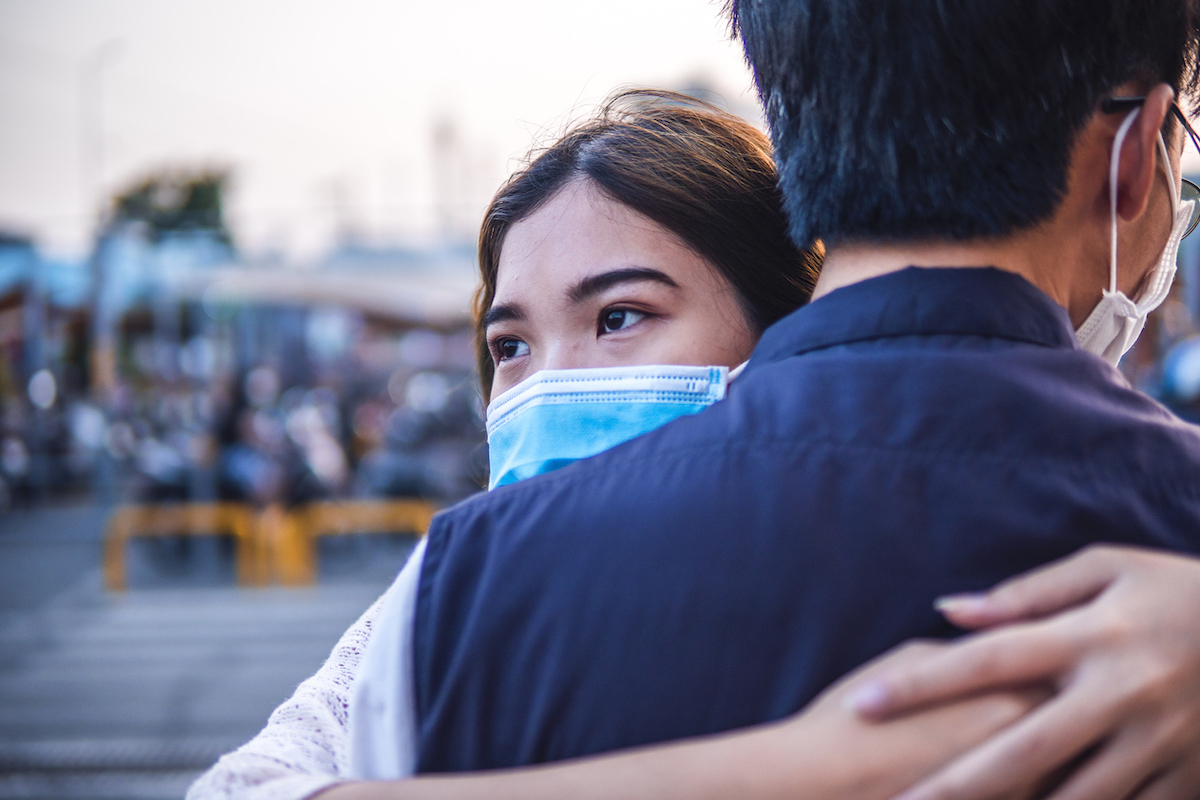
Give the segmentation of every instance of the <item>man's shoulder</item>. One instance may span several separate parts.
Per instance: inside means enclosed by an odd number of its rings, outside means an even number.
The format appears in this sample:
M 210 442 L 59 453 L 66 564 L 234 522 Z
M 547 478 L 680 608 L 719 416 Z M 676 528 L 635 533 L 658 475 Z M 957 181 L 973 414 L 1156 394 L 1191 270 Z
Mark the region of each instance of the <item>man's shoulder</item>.
M 803 414 L 808 433 L 867 446 L 892 447 L 955 455 L 1006 456 L 1066 462 L 1105 460 L 1115 465 L 1140 463 L 1150 450 L 1165 461 L 1160 467 L 1200 468 L 1200 429 L 1181 420 L 1155 400 L 1129 386 L 1120 373 L 1096 357 L 1081 350 L 965 337 L 929 337 L 906 340 L 870 342 L 807 355 L 769 365 L 748 377 L 741 400 L 770 408 L 781 388 L 789 397 L 777 412 Z
M 1007 462 L 1083 475 L 1092 480 L 1155 487 L 1161 492 L 1191 482 L 1200 466 L 1200 428 L 1183 422 L 1151 398 L 1128 387 L 1111 368 L 1084 352 L 1033 347 L 1009 347 L 996 353 L 984 347 L 864 346 L 789 358 L 761 366 L 738 378 L 727 399 L 702 413 L 688 417 L 569 467 L 469 499 L 449 515 L 460 523 L 550 509 L 557 516 L 587 516 L 593 509 L 623 503 L 652 485 L 664 507 L 694 500 L 707 493 L 735 496 L 773 475 L 774 465 L 786 461 L 795 479 L 798 452 L 807 452 L 806 466 L 816 474 L 829 459 L 860 464 L 924 458 L 934 470 L 950 460 L 966 469 L 973 463 Z

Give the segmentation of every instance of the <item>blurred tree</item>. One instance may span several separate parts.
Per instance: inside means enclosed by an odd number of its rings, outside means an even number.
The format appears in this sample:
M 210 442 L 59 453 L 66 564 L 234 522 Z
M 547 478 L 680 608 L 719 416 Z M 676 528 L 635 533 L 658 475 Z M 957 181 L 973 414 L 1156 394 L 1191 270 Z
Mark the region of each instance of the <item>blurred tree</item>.
M 229 172 L 217 170 L 190 172 L 182 170 L 169 170 L 149 175 L 114 197 L 112 211 L 114 224 L 125 222 L 142 222 L 147 225 L 151 239 L 157 242 L 170 233 L 199 231 L 210 232 L 226 245 L 232 247 L 232 239 L 223 216 L 223 195 L 229 179 Z

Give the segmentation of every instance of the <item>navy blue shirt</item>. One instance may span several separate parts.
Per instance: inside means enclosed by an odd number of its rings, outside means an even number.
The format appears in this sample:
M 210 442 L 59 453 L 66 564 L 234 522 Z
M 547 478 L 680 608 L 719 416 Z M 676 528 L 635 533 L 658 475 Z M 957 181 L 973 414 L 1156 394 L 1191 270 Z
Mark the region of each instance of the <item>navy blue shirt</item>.
M 1200 546 L 1200 435 L 1153 401 L 1127 387 L 1115 370 L 1078 348 L 1065 312 L 1023 278 L 993 269 L 909 269 L 834 291 L 769 328 L 725 402 L 592 458 L 468 501 L 439 516 L 431 528 L 419 588 L 414 634 L 420 772 L 517 766 L 717 731 L 780 718 L 799 709 L 836 678 L 909 637 L 951 634 L 931 605 L 938 595 L 982 588 L 1095 542 L 1124 542 L 1195 552 Z

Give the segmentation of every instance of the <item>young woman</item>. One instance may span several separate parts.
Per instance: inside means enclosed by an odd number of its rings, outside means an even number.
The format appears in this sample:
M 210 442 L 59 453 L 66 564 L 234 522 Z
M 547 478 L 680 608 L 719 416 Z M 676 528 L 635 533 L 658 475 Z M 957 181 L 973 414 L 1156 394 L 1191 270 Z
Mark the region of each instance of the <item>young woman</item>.
M 497 398 L 543 370 L 667 364 L 731 368 L 747 360 L 762 329 L 805 302 L 816 278 L 820 254 L 798 252 L 788 240 L 767 139 L 751 125 L 680 95 L 642 93 L 622 96 L 537 157 L 502 188 L 487 213 L 480 239 L 481 289 L 476 301 L 480 367 L 485 397 Z M 349 777 L 401 778 L 410 774 L 415 760 L 415 732 L 406 649 L 410 644 L 419 550 L 388 593 L 345 635 L 324 667 L 276 711 L 262 734 L 220 763 L 194 786 L 188 797 L 325 798 L 349 797 L 776 796 L 885 797 L 901 789 L 1020 718 L 1042 698 L 1034 693 L 988 695 L 872 725 L 842 707 L 856 688 L 864 705 L 886 711 L 886 684 L 852 681 L 833 690 L 792 719 L 739 733 L 571 764 L 464 778 L 444 777 L 373 783 L 344 783 Z M 867 672 L 939 668 L 944 682 L 962 690 L 967 680 L 947 681 L 947 665 L 968 667 L 988 651 L 929 645 L 930 652 L 903 651 Z M 1048 668 L 1033 670 L 1026 640 L 1009 638 L 1006 651 L 1026 667 L 1016 681 L 1002 673 L 970 684 L 968 691 L 1019 683 L 1053 682 L 1062 676 Z M 1096 659 L 1074 611 L 1074 628 L 1061 632 L 1060 671 Z M 1128 680 L 1127 703 L 1107 721 L 1154 718 L 1158 700 L 1136 680 Z M 1200 672 L 1200 645 L 1175 656 L 1177 697 Z M 1068 574 L 1074 594 L 1058 590 L 1036 610 L 1045 613 L 1104 594 L 1102 586 L 1081 595 Z M 968 624 L 1019 620 L 1021 609 L 961 611 L 956 618 Z M 987 760 L 968 775 L 989 793 Z M 388 643 L 370 650 L 365 674 L 358 663 L 369 638 Z M 1131 639 L 1123 651 L 1151 652 L 1157 643 Z M 936 699 L 937 691 L 922 687 L 909 695 Z

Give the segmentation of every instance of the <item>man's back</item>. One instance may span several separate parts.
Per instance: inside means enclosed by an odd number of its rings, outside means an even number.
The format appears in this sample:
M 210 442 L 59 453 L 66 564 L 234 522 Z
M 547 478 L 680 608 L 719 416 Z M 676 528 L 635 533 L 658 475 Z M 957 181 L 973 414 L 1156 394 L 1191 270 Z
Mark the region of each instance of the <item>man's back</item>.
M 466 503 L 442 517 L 431 532 L 421 583 L 415 637 L 421 771 L 498 767 L 552 760 L 776 719 L 795 710 L 838 676 L 906 638 L 949 634 L 931 607 L 936 595 L 978 589 L 1096 541 L 1124 541 L 1194 551 L 1200 548 L 1200 437 L 1149 400 L 1121 386 L 1107 366 L 1075 349 L 1064 312 L 1022 279 L 994 270 L 905 270 L 835 292 L 768 330 L 747 372 L 718 406 L 585 462 Z

